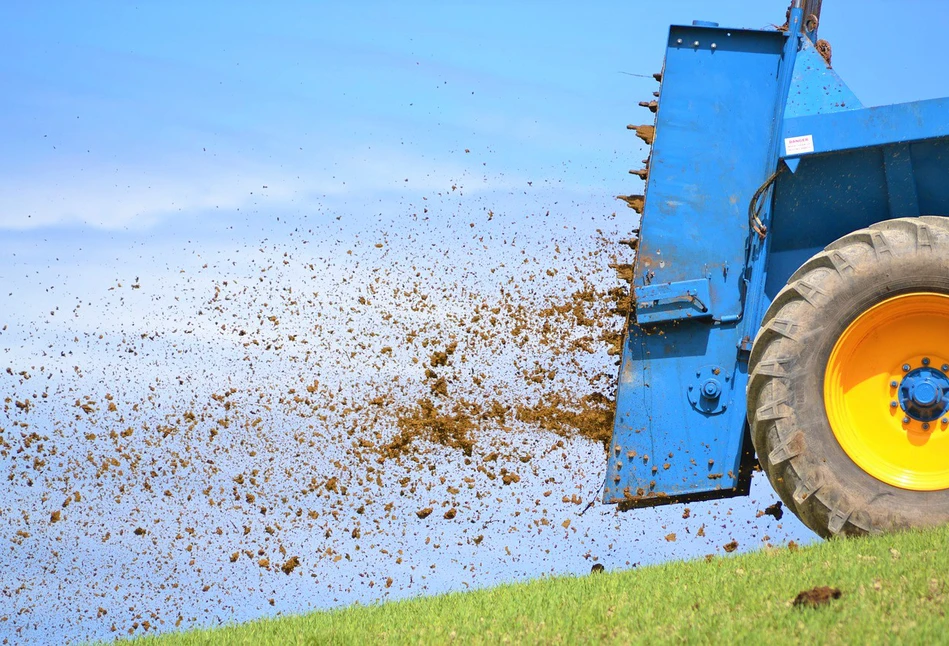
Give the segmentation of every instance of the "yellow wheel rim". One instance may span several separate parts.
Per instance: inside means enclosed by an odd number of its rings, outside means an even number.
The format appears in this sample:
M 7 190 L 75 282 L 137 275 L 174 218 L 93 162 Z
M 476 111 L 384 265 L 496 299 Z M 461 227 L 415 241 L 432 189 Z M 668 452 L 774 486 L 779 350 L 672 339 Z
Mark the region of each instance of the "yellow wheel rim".
M 949 400 L 949 302 L 949 296 L 933 293 L 914 293 L 889 298 L 868 309 L 849 325 L 837 341 L 827 363 L 824 382 L 824 402 L 830 426 L 842 448 L 860 468 L 885 483 L 909 490 L 929 491 L 949 488 L 949 415 L 945 405 Z

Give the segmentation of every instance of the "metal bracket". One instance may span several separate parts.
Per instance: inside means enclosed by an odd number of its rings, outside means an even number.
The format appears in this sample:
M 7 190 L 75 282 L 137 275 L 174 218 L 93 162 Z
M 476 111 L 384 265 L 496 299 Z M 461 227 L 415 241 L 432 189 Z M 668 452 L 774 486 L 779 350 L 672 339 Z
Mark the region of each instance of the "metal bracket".
M 636 305 L 636 321 L 640 324 L 686 319 L 712 317 L 709 279 L 701 279 L 640 286 L 635 289 Z

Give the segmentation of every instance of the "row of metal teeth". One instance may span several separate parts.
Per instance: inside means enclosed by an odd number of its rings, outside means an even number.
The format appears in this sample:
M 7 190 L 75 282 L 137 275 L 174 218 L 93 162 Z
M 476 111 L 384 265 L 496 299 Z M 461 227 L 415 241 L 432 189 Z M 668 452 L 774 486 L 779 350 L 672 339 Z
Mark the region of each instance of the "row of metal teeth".
M 609 265 L 616 271 L 618 280 L 626 284 L 622 297 L 617 298 L 616 314 L 626 318 L 628 323 L 632 302 L 632 284 L 634 273 L 633 265 L 628 263 L 617 263 Z M 650 152 L 646 159 L 642 160 L 643 168 L 629 171 L 630 174 L 635 175 L 645 182 L 648 178 L 651 149 L 655 136 L 655 120 L 653 124 L 635 125 L 627 125 L 627 129 L 633 131 L 650 148 Z M 617 199 L 623 200 L 629 208 L 633 209 L 637 214 L 642 215 L 645 203 L 645 189 L 643 194 L 627 195 L 618 195 Z M 659 91 L 655 91 L 653 100 L 639 102 L 640 106 L 647 109 L 653 114 L 657 114 L 659 105 L 658 100 L 660 95 Z M 632 236 L 628 239 L 620 240 L 620 244 L 627 246 L 633 251 L 637 249 L 639 241 L 638 236 L 640 228 L 632 229 Z M 658 83 L 662 81 L 662 73 L 652 75 Z M 618 347 L 615 353 L 620 352 Z
M 640 169 L 629 170 L 630 174 L 637 176 L 645 182 L 648 178 L 651 150 L 655 137 L 655 121 L 653 124 L 635 125 L 627 125 L 627 129 L 634 131 L 637 137 L 650 147 L 650 155 L 642 161 L 644 166 Z M 624 200 L 628 206 L 641 215 L 643 211 L 645 195 L 622 195 L 617 198 Z M 649 101 L 642 101 L 638 104 L 655 115 L 658 111 L 658 99 L 660 95 L 659 91 L 653 92 L 654 99 Z M 653 75 L 656 81 L 662 83 L 662 72 Z

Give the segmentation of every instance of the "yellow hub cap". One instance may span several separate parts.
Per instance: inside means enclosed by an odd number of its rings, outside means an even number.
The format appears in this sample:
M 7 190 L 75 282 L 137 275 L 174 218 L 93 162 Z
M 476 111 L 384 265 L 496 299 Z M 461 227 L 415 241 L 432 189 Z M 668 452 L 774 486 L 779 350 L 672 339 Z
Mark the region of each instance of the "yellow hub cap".
M 824 382 L 824 402 L 830 426 L 842 448 L 860 468 L 885 483 L 910 490 L 929 491 L 949 488 L 949 414 L 943 404 L 949 398 L 949 317 L 949 296 L 933 293 L 913 293 L 890 298 L 868 309 L 849 325 L 837 341 L 827 363 Z

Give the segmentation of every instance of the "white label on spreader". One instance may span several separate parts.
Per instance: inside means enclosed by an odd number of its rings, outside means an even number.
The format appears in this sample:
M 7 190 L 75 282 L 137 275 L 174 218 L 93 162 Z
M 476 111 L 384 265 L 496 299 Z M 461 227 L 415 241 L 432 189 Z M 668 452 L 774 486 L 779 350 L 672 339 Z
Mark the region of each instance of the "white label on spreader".
M 786 138 L 785 139 L 786 156 L 810 153 L 814 152 L 815 149 L 812 135 L 805 135 L 805 136 Z

